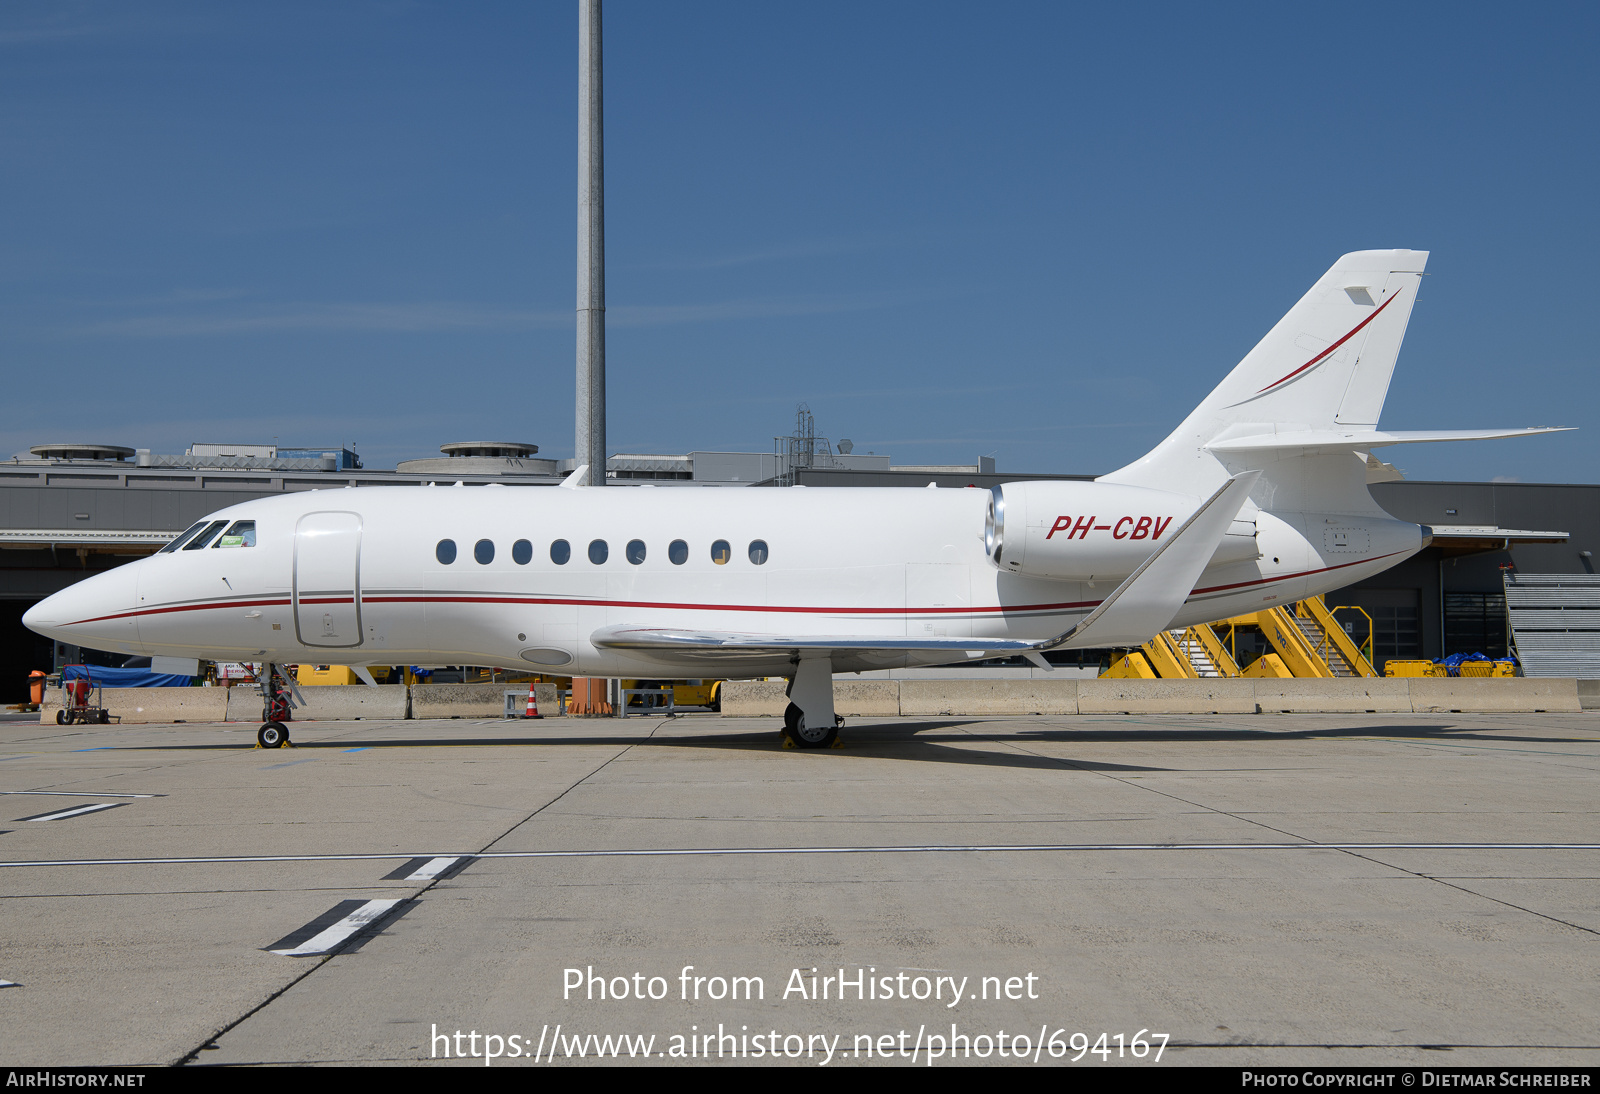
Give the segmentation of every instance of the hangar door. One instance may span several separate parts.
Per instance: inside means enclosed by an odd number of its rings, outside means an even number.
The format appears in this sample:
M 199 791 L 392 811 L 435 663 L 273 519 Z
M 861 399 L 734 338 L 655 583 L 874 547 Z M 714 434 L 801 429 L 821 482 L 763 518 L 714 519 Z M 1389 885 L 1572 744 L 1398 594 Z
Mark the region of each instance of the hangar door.
M 293 595 L 297 638 L 304 646 L 346 648 L 362 645 L 359 566 L 362 526 L 360 514 L 348 512 L 320 512 L 304 515 L 297 524 L 295 533 Z

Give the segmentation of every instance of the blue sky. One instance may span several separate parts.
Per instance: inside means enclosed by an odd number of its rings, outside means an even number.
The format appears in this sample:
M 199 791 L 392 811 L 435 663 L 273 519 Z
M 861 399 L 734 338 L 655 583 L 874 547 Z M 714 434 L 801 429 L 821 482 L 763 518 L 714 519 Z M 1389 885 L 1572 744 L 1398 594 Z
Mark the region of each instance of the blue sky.
M 1341 252 L 1378 246 L 1433 252 L 1382 423 L 1399 429 L 1570 424 L 1581 431 L 1547 438 L 1388 450 L 1410 477 L 1600 482 L 1600 388 L 1595 379 L 1597 106 L 1595 5 L 1402 5 L 1370 11 L 1307 5 L 665 4 L 613 0 L 605 8 L 609 440 L 612 451 L 768 450 L 804 400 L 824 434 L 909 462 L 969 462 L 992 453 L 1003 470 L 1106 472 L 1141 454 L 1169 431 Z M 573 450 L 576 4 L 563 3 L 23 3 L 0 6 L 0 452 L 49 441 L 90 440 L 177 452 L 198 439 L 356 445 L 371 467 L 432 453 L 446 440 L 529 439 L 559 458 Z

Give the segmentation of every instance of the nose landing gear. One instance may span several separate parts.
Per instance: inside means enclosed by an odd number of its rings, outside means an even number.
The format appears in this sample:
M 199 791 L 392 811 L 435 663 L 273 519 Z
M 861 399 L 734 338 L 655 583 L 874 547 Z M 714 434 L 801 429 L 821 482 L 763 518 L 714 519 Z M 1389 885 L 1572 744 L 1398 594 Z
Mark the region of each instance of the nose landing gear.
M 290 684 L 287 678 L 287 672 L 278 665 L 268 662 L 262 681 L 263 705 L 263 723 L 258 732 L 258 747 L 272 749 L 283 747 L 294 747 L 290 741 L 288 728 L 285 723 L 291 718 Z
M 270 749 L 285 747 L 293 747 L 290 742 L 288 728 L 282 722 L 270 721 L 262 725 L 258 732 L 258 747 Z

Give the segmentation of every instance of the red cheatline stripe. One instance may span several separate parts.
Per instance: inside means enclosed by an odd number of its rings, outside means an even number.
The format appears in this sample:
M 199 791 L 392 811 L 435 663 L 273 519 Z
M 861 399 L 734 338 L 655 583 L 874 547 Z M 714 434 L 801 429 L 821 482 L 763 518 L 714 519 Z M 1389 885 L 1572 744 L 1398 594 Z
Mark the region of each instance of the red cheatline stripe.
M 1264 387 L 1256 393 L 1259 394 L 1282 384 L 1324 360 L 1357 333 L 1372 321 L 1400 295 L 1402 288 L 1381 305 L 1370 315 L 1340 339 L 1306 363 L 1280 379 Z
M 608 600 L 522 596 L 411 595 L 362 597 L 362 603 L 445 603 L 628 607 L 655 610 L 682 610 L 744 612 L 771 614 L 892 615 L 934 615 L 953 616 L 1006 615 L 1077 610 L 1096 607 L 1101 601 L 1093 601 L 967 608 L 813 607 Z M 73 625 L 159 614 L 257 606 L 285 606 L 292 602 L 287 598 L 267 600 L 216 601 L 159 607 L 80 620 Z M 1271 577 L 1192 590 L 1192 595 L 1202 595 L 1256 586 L 1269 585 L 1341 569 L 1406 553 L 1395 552 L 1381 556 L 1359 559 L 1337 565 Z M 349 598 L 306 600 L 301 603 L 350 603 Z
M 1204 594 L 1266 584 L 1324 573 L 1368 562 L 1376 561 L 1407 552 L 1393 552 L 1381 556 L 1359 559 L 1349 562 L 1332 566 L 1285 575 L 1275 578 L 1229 584 L 1193 590 L 1191 595 Z

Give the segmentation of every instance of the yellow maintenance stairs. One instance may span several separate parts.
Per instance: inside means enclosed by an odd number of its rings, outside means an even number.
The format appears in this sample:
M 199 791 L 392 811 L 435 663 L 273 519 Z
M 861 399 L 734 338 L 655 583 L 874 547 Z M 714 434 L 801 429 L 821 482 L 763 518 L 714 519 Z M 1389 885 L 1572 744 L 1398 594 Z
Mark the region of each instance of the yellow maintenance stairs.
M 1357 646 L 1333 615 L 1339 611 L 1364 612 L 1359 608 L 1328 608 L 1321 595 L 1292 605 L 1271 608 L 1222 621 L 1159 633 L 1137 650 L 1117 659 L 1101 676 L 1106 678 L 1181 679 L 1249 677 L 1320 678 L 1379 676 L 1371 664 L 1371 649 Z M 1237 660 L 1237 636 L 1242 628 L 1257 628 L 1272 649 L 1241 670 Z M 1370 616 L 1366 634 L 1372 634 Z

